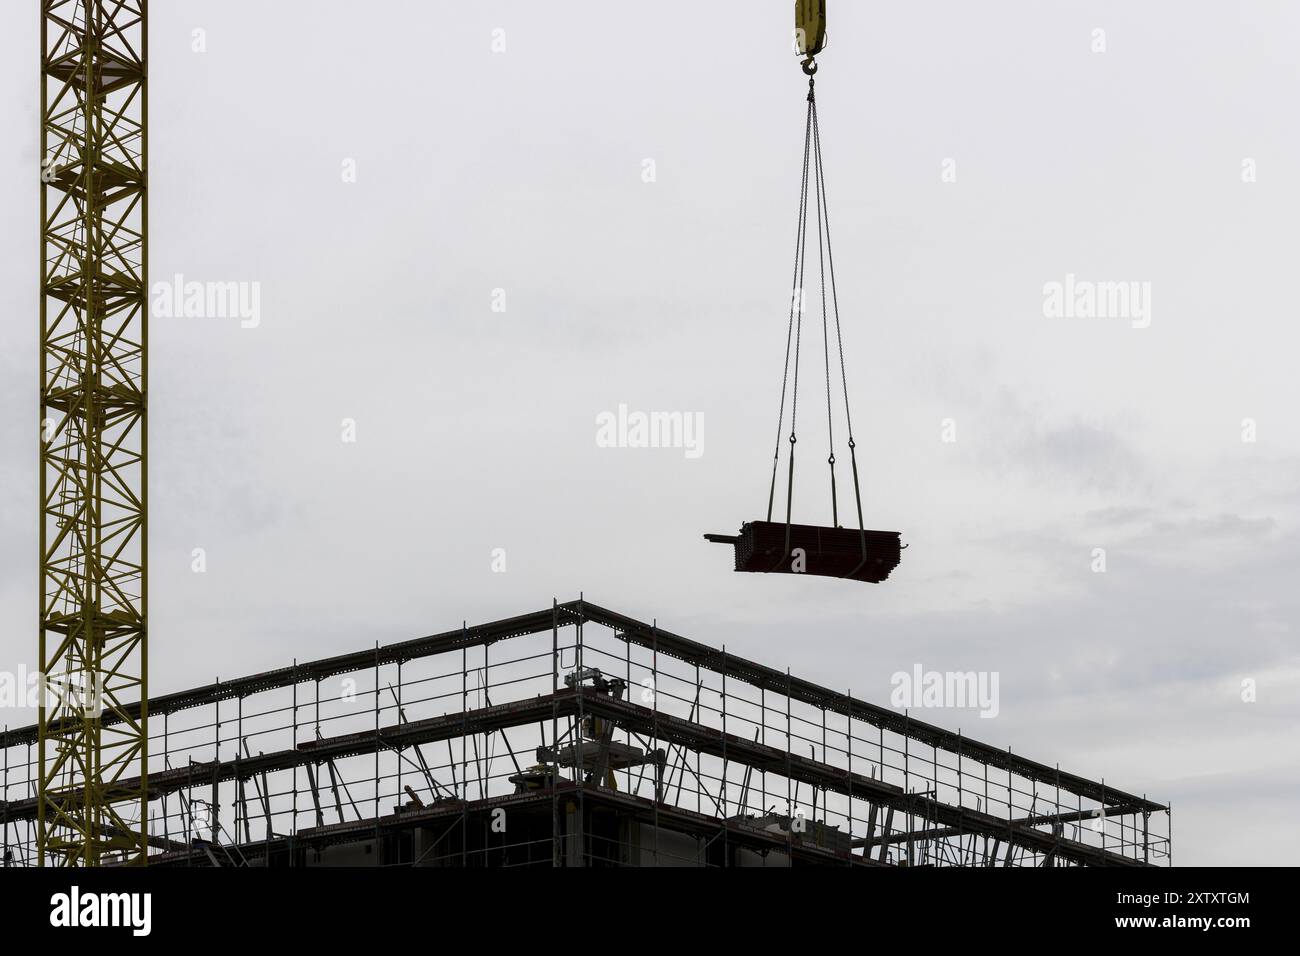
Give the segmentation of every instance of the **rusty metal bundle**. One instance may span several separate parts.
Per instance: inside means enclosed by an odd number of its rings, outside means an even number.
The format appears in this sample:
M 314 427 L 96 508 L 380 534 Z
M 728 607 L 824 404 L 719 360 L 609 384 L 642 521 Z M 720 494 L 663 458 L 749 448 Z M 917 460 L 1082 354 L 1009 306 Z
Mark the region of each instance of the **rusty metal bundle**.
M 737 536 L 710 534 L 704 536 L 710 541 L 735 545 L 735 571 L 778 573 L 803 573 L 877 583 L 883 582 L 899 563 L 902 549 L 900 532 L 837 528 L 763 521 L 744 522 Z

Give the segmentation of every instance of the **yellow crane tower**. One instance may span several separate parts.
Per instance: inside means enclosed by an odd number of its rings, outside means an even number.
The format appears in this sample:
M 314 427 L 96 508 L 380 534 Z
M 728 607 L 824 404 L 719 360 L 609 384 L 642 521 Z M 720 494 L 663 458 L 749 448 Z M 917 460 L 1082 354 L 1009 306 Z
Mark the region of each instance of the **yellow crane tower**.
M 147 844 L 146 385 L 147 377 L 146 0 L 41 0 L 41 287 L 40 558 L 38 862 L 95 867 L 107 862 L 144 864 Z M 103 726 L 99 716 L 108 710 L 121 719 Z

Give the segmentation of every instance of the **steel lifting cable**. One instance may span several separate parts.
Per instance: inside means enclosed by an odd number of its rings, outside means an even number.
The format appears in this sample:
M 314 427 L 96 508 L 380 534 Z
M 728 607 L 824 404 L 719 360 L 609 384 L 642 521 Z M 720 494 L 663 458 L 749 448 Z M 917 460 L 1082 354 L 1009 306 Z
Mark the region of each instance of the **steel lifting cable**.
M 855 504 L 864 556 L 866 543 L 856 456 L 856 444 L 853 434 L 831 240 L 819 125 L 815 99 L 815 80 L 810 76 L 794 268 L 783 380 L 767 514 L 767 521 L 771 521 L 787 390 L 791 398 L 790 456 L 787 488 L 786 543 L 788 552 L 792 517 L 793 483 L 799 367 L 803 303 L 803 280 L 806 266 L 809 187 L 809 172 L 811 166 L 818 235 L 819 276 L 821 287 L 824 365 L 826 374 L 829 456 L 833 524 L 839 526 L 835 467 L 831 374 L 829 362 L 829 327 L 826 297 L 826 275 L 830 275 L 831 311 L 834 317 L 854 489 Z M 794 380 L 790 388 L 791 342 L 794 346 Z
M 820 205 L 820 218 L 824 220 L 825 230 L 827 264 L 831 282 L 832 304 L 834 315 L 846 417 L 847 443 L 850 452 L 855 501 L 862 547 L 865 555 L 866 543 L 861 501 L 860 484 L 856 460 L 856 444 L 853 434 L 841 324 L 839 313 L 829 221 L 829 216 L 817 110 L 810 87 L 810 109 L 812 122 L 817 188 Z M 831 447 L 832 491 L 834 495 L 834 470 L 833 440 Z M 830 385 L 828 377 L 828 403 Z
M 813 97 L 810 78 L 809 111 L 812 117 L 813 132 L 815 193 L 817 205 L 817 218 L 820 292 L 823 330 L 823 343 L 826 389 L 828 433 L 828 464 L 830 473 L 832 512 L 832 527 L 838 527 L 838 508 L 834 468 L 835 462 L 830 368 L 829 363 L 829 338 L 827 324 L 826 293 L 826 261 L 823 249 L 823 229 L 824 185 L 821 172 L 821 159 L 815 101 Z M 827 233 L 826 244 L 829 249 L 829 234 Z
M 812 126 L 811 85 L 810 80 L 809 108 L 806 119 L 802 176 L 796 235 L 796 244 L 792 277 L 792 285 L 780 407 L 774 450 L 774 459 L 766 520 L 771 521 L 778 464 L 790 367 L 791 345 L 794 340 L 796 361 L 795 390 L 797 394 L 798 342 L 796 335 L 796 321 L 801 332 L 801 306 L 803 263 L 806 240 L 806 224 Z M 793 477 L 793 450 L 795 442 L 795 405 L 792 401 L 790 484 Z M 790 517 L 790 496 L 788 493 L 787 508 L 787 525 Z

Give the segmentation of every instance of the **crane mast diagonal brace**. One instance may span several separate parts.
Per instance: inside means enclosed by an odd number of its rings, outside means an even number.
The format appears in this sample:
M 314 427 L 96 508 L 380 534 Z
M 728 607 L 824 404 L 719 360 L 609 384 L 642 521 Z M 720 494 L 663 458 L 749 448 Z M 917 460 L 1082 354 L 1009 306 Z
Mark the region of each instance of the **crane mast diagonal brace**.
M 146 391 L 147 369 L 146 0 L 42 0 L 41 187 L 41 333 L 39 737 L 38 854 L 41 865 L 145 864 L 147 848 L 147 602 Z M 142 702 L 134 713 L 123 705 Z

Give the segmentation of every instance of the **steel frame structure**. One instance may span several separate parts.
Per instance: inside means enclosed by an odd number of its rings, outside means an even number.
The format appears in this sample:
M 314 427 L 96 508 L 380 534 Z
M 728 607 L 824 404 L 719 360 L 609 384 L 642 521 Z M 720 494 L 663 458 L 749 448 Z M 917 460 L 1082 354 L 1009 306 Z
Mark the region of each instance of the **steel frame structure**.
M 173 865 L 983 865 L 1157 865 L 1170 863 L 1169 807 L 987 744 L 580 600 L 520 616 L 292 666 L 153 698 L 147 716 L 133 706 L 105 714 L 105 723 L 148 721 L 155 763 L 149 778 L 151 863 Z M 32 749 L 38 727 L 4 733 L 0 812 L 6 862 L 20 866 L 32 862 Z
M 146 183 L 146 0 L 42 0 L 41 214 L 40 677 L 37 790 L 37 858 L 42 862 L 89 866 L 110 862 L 145 863 L 148 827 L 146 556 L 147 206 Z

